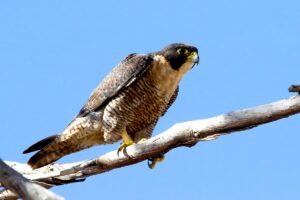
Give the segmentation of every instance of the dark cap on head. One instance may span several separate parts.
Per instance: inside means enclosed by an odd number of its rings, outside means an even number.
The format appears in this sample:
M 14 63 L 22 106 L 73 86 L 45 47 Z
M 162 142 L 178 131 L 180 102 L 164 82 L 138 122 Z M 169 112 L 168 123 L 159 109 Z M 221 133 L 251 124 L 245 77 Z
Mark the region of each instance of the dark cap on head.
M 157 52 L 160 55 L 164 56 L 174 70 L 179 70 L 179 69 L 185 62 L 190 61 L 190 58 L 195 55 L 197 55 L 197 57 L 196 61 L 191 61 L 196 63 L 194 64 L 198 64 L 199 59 L 198 54 L 198 49 L 195 47 L 191 45 L 183 43 L 173 43 L 163 48 L 161 51 Z

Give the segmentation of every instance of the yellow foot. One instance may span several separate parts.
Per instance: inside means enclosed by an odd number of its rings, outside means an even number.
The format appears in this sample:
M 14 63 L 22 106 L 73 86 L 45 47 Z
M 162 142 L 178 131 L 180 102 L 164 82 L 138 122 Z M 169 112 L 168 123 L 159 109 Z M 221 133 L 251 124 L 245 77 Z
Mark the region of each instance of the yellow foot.
M 139 140 L 138 143 L 141 143 L 147 140 L 147 138 L 143 138 Z
M 165 158 L 165 156 L 164 155 L 160 155 L 160 156 L 153 158 L 149 159 L 148 162 L 148 166 L 150 169 L 154 169 L 156 165 L 158 162 L 162 162 Z
M 123 139 L 123 143 L 119 146 L 117 153 L 119 156 L 119 152 L 125 150 L 126 148 L 127 147 L 131 145 L 135 144 L 135 143 L 131 138 L 126 131 L 127 130 L 124 130 L 121 135 Z
M 120 151 L 124 151 L 126 148 L 127 147 L 136 143 L 132 142 L 134 141 L 130 142 L 124 143 L 126 142 L 121 143 L 121 144 L 118 149 L 117 154 L 118 154 L 118 156 Z

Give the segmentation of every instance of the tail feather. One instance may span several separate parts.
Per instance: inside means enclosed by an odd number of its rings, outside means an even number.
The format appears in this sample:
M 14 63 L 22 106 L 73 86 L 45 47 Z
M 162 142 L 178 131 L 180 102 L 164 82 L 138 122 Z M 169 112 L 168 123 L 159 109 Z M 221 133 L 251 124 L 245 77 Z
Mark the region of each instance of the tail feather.
M 28 164 L 34 169 L 42 167 L 55 161 L 66 155 L 88 148 L 92 146 L 104 143 L 103 133 L 102 133 L 100 125 L 95 126 L 95 122 L 87 118 L 78 118 L 72 122 L 61 134 L 48 137 L 34 144 L 24 151 L 24 153 L 27 153 L 40 150 L 29 159 Z
M 58 136 L 59 135 L 53 135 L 51 136 L 50 136 L 41 140 L 30 146 L 30 147 L 23 151 L 23 154 L 25 154 L 39 150 L 43 148 L 54 141 Z
M 80 139 L 73 137 L 66 139 L 63 137 L 59 135 L 56 139 L 49 144 L 47 145 L 35 154 L 29 159 L 28 164 L 34 169 L 44 166 L 56 161 L 57 160 L 66 155 L 85 149 L 95 145 L 103 143 L 103 140 L 100 140 L 99 134 L 95 134 L 88 137 L 80 138 Z
M 43 148 L 35 154 L 29 159 L 28 164 L 34 169 L 39 168 L 46 165 L 56 161 L 57 160 L 64 156 L 78 151 L 85 148 L 81 148 L 76 144 L 82 142 L 80 141 L 74 141 L 74 142 L 69 139 L 70 140 L 62 140 L 62 137 L 57 137 L 56 140 L 55 140 Z
M 31 166 L 34 169 L 36 169 L 51 163 L 54 162 L 60 158 L 60 157 L 56 156 L 59 155 L 55 152 L 46 152 L 42 150 L 43 151 L 40 151 L 35 154 L 29 159 L 27 164 Z

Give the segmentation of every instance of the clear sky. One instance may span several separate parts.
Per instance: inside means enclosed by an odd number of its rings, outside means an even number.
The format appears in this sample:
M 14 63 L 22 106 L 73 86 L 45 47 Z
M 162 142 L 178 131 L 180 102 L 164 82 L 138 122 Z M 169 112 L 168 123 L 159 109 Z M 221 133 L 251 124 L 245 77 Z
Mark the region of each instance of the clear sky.
M 155 129 L 154 134 L 161 132 L 177 122 L 206 118 L 238 109 L 260 105 L 292 96 L 287 90 L 290 84 L 300 84 L 300 1 L 257 0 L 207 1 L 200 0 L 170 1 L 153 0 L 149 1 L 65 1 L 54 0 L 50 1 L 0 1 L 0 71 L 1 109 L 0 121 L 1 125 L 0 156 L 5 160 L 26 162 L 30 155 L 23 155 L 22 151 L 30 145 L 43 138 L 61 131 L 77 113 L 88 97 L 90 93 L 109 71 L 125 56 L 134 52 L 145 53 L 158 50 L 172 42 L 188 42 L 198 47 L 201 60 L 199 65 L 191 70 L 181 83 L 179 98 Z M 178 148 L 167 154 L 165 162 L 160 164 L 153 170 L 149 170 L 145 162 L 92 177 L 83 182 L 54 188 L 53 191 L 69 199 L 172 199 L 204 199 L 208 200 L 225 199 L 261 200 L 266 199 L 300 199 L 300 193 L 300 133 L 300 115 L 249 130 L 222 137 L 215 141 L 200 143 L 192 148 Z M 116 148 L 119 144 L 96 147 L 61 159 L 60 163 L 79 161 L 96 157 Z

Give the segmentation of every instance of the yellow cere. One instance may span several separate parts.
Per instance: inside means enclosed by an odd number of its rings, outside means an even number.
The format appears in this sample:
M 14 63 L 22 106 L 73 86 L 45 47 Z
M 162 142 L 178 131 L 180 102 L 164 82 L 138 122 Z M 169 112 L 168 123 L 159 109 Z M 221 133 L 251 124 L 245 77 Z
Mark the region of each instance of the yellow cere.
M 197 56 L 197 53 L 198 52 L 195 51 L 191 52 L 190 56 L 189 57 L 189 58 L 192 57 Z

